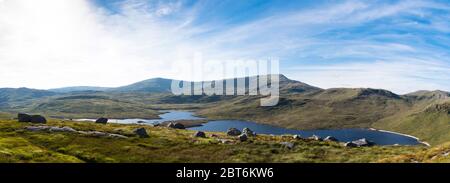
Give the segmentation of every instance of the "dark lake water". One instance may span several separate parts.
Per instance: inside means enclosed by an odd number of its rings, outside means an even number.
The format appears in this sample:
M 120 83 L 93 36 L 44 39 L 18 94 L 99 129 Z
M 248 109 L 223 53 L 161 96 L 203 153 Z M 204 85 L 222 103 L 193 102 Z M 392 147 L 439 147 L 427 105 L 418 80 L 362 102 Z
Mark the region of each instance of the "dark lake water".
M 328 136 L 332 136 L 343 142 L 351 141 L 363 138 L 365 138 L 376 143 L 378 145 L 392 145 L 396 144 L 403 145 L 416 145 L 420 143 L 414 138 L 402 135 L 392 133 L 373 130 L 365 129 L 350 129 L 328 130 L 301 130 L 289 129 L 278 127 L 268 125 L 260 124 L 253 122 L 234 120 L 219 120 L 217 121 L 211 121 L 207 123 L 202 126 L 198 127 L 189 128 L 190 130 L 194 130 L 216 132 L 226 132 L 230 128 L 236 128 L 241 130 L 246 127 L 250 129 L 258 134 L 267 134 L 280 135 L 289 134 L 293 135 L 297 134 L 303 137 L 309 137 L 313 135 L 317 135 L 323 138 Z
M 258 134 L 289 135 L 299 135 L 303 137 L 309 137 L 313 135 L 317 135 L 323 138 L 327 136 L 333 136 L 342 142 L 345 142 L 365 138 L 376 143 L 378 145 L 392 145 L 396 144 L 403 145 L 416 145 L 421 143 L 417 139 L 407 136 L 398 134 L 366 129 L 349 129 L 327 130 L 301 130 L 289 129 L 256 123 L 247 121 L 233 120 L 219 120 L 215 121 L 210 121 L 202 126 L 189 128 L 189 130 L 194 130 L 214 132 L 225 132 L 230 128 L 236 128 L 241 130 L 244 128 L 249 128 Z M 146 124 L 154 124 L 168 121 L 185 120 L 197 120 L 205 118 L 196 117 L 192 112 L 184 111 L 165 111 L 165 113 L 159 116 L 161 119 L 148 120 L 144 119 L 111 119 L 108 121 L 112 123 L 133 124 L 140 122 Z M 79 119 L 82 120 L 92 121 L 92 119 Z

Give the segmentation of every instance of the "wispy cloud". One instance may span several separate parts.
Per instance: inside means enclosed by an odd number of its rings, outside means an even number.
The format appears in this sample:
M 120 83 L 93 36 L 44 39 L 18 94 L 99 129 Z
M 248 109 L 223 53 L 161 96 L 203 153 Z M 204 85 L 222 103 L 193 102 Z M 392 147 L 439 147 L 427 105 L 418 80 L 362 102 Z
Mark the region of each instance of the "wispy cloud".
M 75 85 L 117 86 L 152 77 L 169 77 L 177 79 L 186 79 L 190 77 L 171 72 L 173 64 L 187 64 L 179 60 L 192 59 L 195 52 L 202 52 L 205 59 L 226 60 L 230 59 L 279 57 L 282 63 L 281 71 L 297 79 L 323 87 L 373 87 L 389 89 L 401 93 L 421 89 L 447 89 L 450 79 L 447 73 L 450 63 L 450 21 L 450 4 L 440 1 L 423 1 L 419 0 L 405 1 L 328 1 L 309 4 L 300 1 L 288 6 L 276 1 L 252 2 L 221 1 L 216 3 L 209 1 L 141 1 L 133 0 L 103 1 L 98 4 L 83 0 L 66 1 L 54 0 L 0 0 L 0 64 L 0 79 L 0 86 L 48 88 Z

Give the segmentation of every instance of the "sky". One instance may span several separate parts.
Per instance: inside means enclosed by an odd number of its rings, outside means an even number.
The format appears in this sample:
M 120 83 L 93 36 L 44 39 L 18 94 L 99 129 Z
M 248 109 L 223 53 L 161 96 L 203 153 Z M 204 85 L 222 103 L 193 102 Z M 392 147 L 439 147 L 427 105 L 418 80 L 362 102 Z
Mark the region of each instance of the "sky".
M 280 72 L 290 78 L 323 88 L 348 87 L 380 88 L 403 94 L 419 90 L 441 90 L 450 91 L 450 0 L 375 1 L 331 0 L 292 1 L 276 0 L 272 1 L 254 0 L 239 1 L 231 0 L 180 1 L 174 0 L 72 0 L 68 1 L 54 0 L 0 0 L 0 87 L 26 87 L 44 89 L 71 86 L 120 86 L 155 77 L 191 80 L 191 76 L 179 73 L 173 68 L 187 68 L 196 53 L 201 53 L 203 60 L 225 60 L 277 58 L 280 62 Z

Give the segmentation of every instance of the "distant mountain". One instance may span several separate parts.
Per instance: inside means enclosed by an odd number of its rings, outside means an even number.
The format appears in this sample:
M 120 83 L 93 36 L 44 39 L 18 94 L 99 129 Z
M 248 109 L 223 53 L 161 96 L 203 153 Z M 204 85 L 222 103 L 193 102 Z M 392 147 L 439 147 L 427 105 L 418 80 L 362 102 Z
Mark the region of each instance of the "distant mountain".
M 411 93 L 405 95 L 408 96 L 414 97 L 418 99 L 448 99 L 450 98 L 450 94 L 449 92 L 437 90 L 433 91 L 421 90 L 422 91 L 418 91 Z
M 50 91 L 60 93 L 78 92 L 83 91 L 105 91 L 110 89 L 112 88 L 105 87 L 101 87 L 83 86 L 76 86 L 72 87 L 67 87 L 51 89 L 47 90 Z
M 56 95 L 57 93 L 45 90 L 41 90 L 25 88 L 0 88 L 0 107 L 4 107 L 9 105 L 10 102 L 22 102 L 33 99 L 37 99 Z
M 152 78 L 154 79 L 150 79 L 142 81 L 125 86 L 114 88 L 112 88 L 106 91 L 121 92 L 148 92 L 152 93 L 159 92 L 170 92 L 171 90 L 171 85 L 172 81 L 171 79 L 159 78 Z

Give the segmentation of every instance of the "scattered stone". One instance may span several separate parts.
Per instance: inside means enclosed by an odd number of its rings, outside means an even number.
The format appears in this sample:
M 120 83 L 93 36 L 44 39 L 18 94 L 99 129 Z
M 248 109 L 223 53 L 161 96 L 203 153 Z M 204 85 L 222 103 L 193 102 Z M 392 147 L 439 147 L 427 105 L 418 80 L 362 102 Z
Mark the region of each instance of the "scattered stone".
M 137 128 L 139 129 L 135 129 L 133 132 L 137 135 L 140 137 L 138 138 L 148 138 L 149 136 L 145 128 Z
M 47 121 L 45 117 L 38 115 L 32 115 L 31 118 L 31 123 L 46 123 Z
M 289 149 L 293 149 L 295 145 L 294 143 L 290 142 L 281 142 L 280 144 Z
M 215 134 L 211 134 L 210 137 L 214 138 L 218 138 L 219 136 Z
M 88 131 L 90 132 L 86 132 L 86 136 L 87 135 L 95 137 L 101 137 L 108 136 L 108 134 L 103 132 L 95 131 Z
M 61 127 L 63 128 L 57 127 L 50 127 L 49 130 L 51 132 L 71 132 L 69 133 L 77 132 L 77 131 L 70 127 Z
M 24 128 L 27 130 L 32 131 L 34 132 L 39 131 L 46 131 L 50 129 L 52 127 L 46 126 L 28 126 Z
M 150 124 L 150 126 L 154 127 L 158 127 L 162 125 L 159 123 L 152 123 L 154 124 Z
M 229 130 L 228 128 L 227 135 L 230 136 L 238 136 L 242 134 L 241 131 L 237 130 L 239 129 L 234 128 L 230 128 Z
M 194 137 L 199 138 L 206 138 L 206 134 L 205 133 L 201 131 L 197 131 L 194 135 Z
M 216 139 L 223 144 L 231 144 L 234 142 L 232 140 L 226 139 Z
M 243 133 L 247 135 L 249 137 L 256 136 L 256 133 L 252 131 L 252 130 L 248 128 L 244 128 L 242 132 Z
M 337 142 L 340 141 L 336 138 L 332 136 L 328 136 L 323 140 L 326 141 L 333 142 Z
M 295 140 L 301 140 L 302 139 L 300 135 L 294 135 L 291 137 Z
M 307 139 L 319 141 L 323 141 L 324 140 L 320 137 L 316 135 L 314 135 L 312 136 Z
M 374 143 L 367 140 L 368 139 L 362 138 L 364 139 L 361 139 L 357 140 L 351 142 L 355 144 L 359 147 L 366 146 L 370 146 L 374 145 Z
M 446 157 L 450 155 L 450 152 L 447 152 L 442 155 L 445 157 Z
M 96 123 L 105 124 L 109 121 L 108 120 L 107 118 L 100 118 L 96 120 Z
M 179 123 L 169 123 L 167 127 L 175 129 L 185 129 L 185 126 L 183 124 Z
M 125 135 L 115 134 L 109 134 L 109 137 L 116 138 L 125 139 L 129 137 L 123 136 Z
M 356 143 L 355 145 L 353 142 L 348 142 L 343 145 L 346 147 L 358 147 Z
M 22 113 L 18 113 L 18 122 L 31 122 L 31 116 L 27 114 Z
M 239 136 L 239 140 L 242 142 L 244 142 L 248 140 L 248 136 L 246 134 L 242 134 Z

